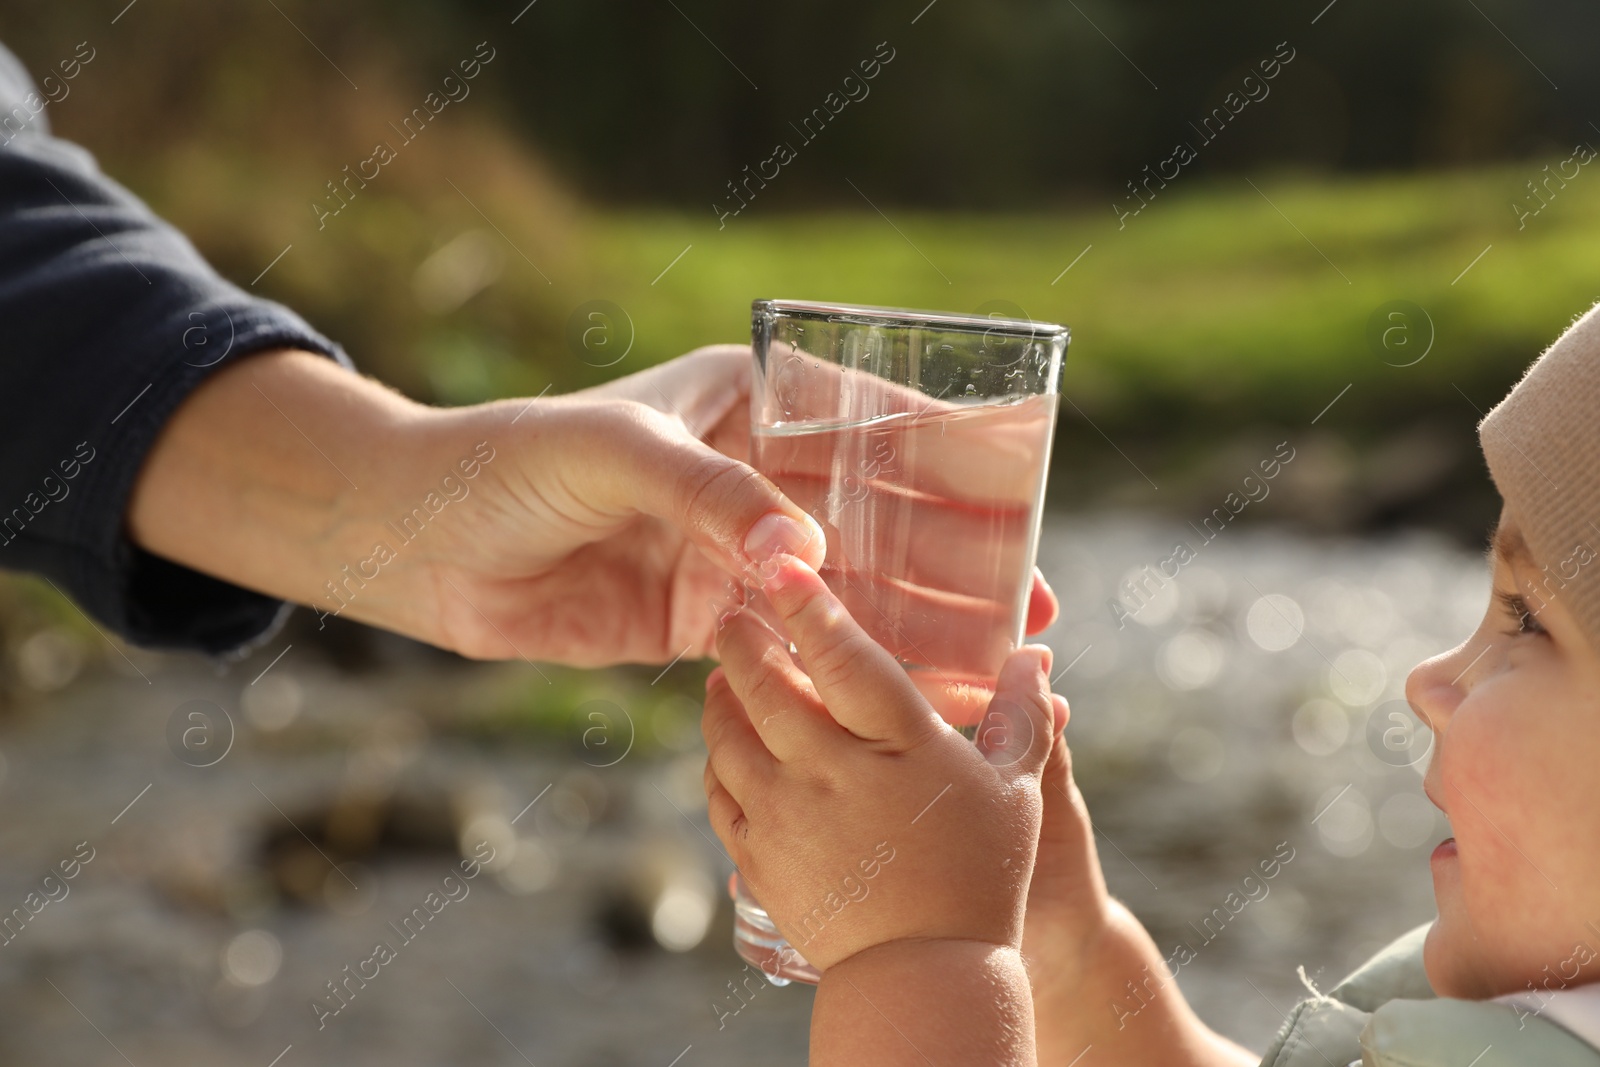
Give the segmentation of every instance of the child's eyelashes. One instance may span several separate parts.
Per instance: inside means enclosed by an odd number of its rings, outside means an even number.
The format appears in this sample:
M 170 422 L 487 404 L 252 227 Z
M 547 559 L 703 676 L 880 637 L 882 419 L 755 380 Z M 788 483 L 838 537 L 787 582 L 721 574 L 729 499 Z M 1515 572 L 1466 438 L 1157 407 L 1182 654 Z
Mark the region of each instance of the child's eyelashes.
M 1506 611 L 1516 623 L 1517 629 L 1511 633 L 1513 637 L 1529 634 L 1541 634 L 1546 632 L 1525 599 L 1520 594 L 1500 592 L 1495 595 Z

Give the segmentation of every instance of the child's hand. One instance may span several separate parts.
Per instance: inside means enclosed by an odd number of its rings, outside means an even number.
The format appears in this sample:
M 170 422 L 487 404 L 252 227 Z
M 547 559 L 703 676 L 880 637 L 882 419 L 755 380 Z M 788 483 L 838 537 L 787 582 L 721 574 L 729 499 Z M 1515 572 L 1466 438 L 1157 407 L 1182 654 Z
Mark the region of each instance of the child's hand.
M 1024 955 L 1034 966 L 1036 982 L 1075 973 L 1109 922 L 1113 907 L 1098 859 L 1090 815 L 1071 773 L 1071 752 L 1063 736 L 1052 746 L 1042 775 L 1043 815 L 1035 867 L 1027 901 Z M 1063 718 L 1070 714 L 1065 697 L 1052 696 Z
M 763 588 L 810 674 L 796 666 L 779 636 L 750 610 L 728 620 L 717 641 L 723 666 L 710 675 L 703 727 L 710 754 L 706 774 L 710 822 L 783 936 L 820 970 L 888 942 L 962 941 L 1017 948 L 1021 943 L 1023 914 L 1041 815 L 1039 775 L 1057 728 L 1048 688 L 1049 650 L 1032 645 L 1008 658 L 976 746 L 941 721 L 899 664 L 852 620 L 815 572 L 798 559 L 784 556 Z
M 1044 814 L 1027 905 L 1023 946 L 1033 1000 L 1039 1064 L 1074 1063 L 1088 1046 L 1111 1062 L 1238 1067 L 1257 1063 L 1260 1058 L 1212 1032 L 1193 1014 L 1150 935 L 1124 905 L 1110 897 L 1098 859 L 1092 821 L 1071 773 L 1071 754 L 1064 737 L 1056 737 L 1042 776 Z M 1054 696 L 1059 715 L 1067 713 L 1065 698 Z M 1128 992 L 1137 986 L 1139 998 Z

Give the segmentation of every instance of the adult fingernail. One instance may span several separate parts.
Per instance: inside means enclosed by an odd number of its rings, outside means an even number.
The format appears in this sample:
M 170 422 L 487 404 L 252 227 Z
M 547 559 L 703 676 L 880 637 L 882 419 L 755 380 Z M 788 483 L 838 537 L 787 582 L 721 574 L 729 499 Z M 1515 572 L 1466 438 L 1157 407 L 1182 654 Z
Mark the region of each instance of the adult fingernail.
M 780 554 L 792 555 L 816 566 L 820 564 L 825 553 L 824 535 L 820 527 L 808 516 L 801 522 L 781 512 L 773 511 L 760 518 L 748 531 L 744 544 L 745 555 L 754 564 L 761 564 Z

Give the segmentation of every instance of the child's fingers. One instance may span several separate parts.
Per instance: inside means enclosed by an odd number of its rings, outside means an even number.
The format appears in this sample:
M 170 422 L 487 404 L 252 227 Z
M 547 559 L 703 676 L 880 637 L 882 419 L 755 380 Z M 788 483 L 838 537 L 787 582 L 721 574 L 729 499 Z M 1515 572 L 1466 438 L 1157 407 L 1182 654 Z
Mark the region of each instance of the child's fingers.
M 751 724 L 742 705 L 730 686 L 723 669 L 710 676 L 702 721 L 702 732 L 708 747 L 708 765 L 733 798 L 741 804 L 748 803 L 751 788 L 757 783 L 770 778 L 775 769 L 775 760 Z
M 1038 775 L 1051 751 L 1058 715 L 1049 687 L 1049 674 L 1052 658 L 1050 650 L 1043 645 L 1028 645 L 1013 652 L 1002 665 L 994 696 L 976 732 L 975 741 L 991 765 L 1013 769 L 1013 773 Z
M 722 785 L 713 772 L 708 774 L 707 791 L 707 813 L 710 826 L 727 849 L 737 865 L 743 852 L 743 841 L 748 831 L 748 825 L 743 810 Z
M 916 741 L 945 726 L 916 689 L 900 664 L 865 632 L 811 568 L 798 558 L 779 556 L 774 572 L 762 589 L 778 613 L 822 701 L 837 722 L 856 736 L 876 740 Z
M 1042 773 L 1043 814 L 1030 899 L 1030 909 L 1037 904 L 1081 910 L 1096 906 L 1104 891 L 1093 839 L 1094 832 L 1082 797 L 1072 779 L 1070 750 L 1065 738 L 1057 735 Z M 1069 710 L 1063 697 L 1055 696 L 1058 717 L 1064 717 Z
M 1038 634 L 1053 624 L 1059 616 L 1059 601 L 1037 567 L 1034 570 L 1026 616 L 1025 632 L 1029 635 Z
M 1041 775 L 1044 810 L 1044 825 L 1042 834 L 1064 825 L 1068 818 L 1071 801 L 1072 779 L 1070 747 L 1061 731 L 1070 717 L 1070 707 L 1065 697 L 1053 693 L 1051 697 L 1056 723 L 1056 735 Z
M 1055 809 L 1063 805 L 1070 805 L 1073 786 L 1072 773 L 1072 754 L 1062 731 L 1070 718 L 1070 705 L 1064 696 L 1053 693 L 1051 697 L 1057 730 L 1041 776 L 1041 784 L 1044 797 L 1045 818 L 1047 826 L 1052 822 L 1051 816 Z M 1059 824 L 1067 817 L 1064 813 L 1053 821 Z
M 718 654 L 722 662 L 721 670 L 744 709 L 746 719 L 774 758 L 781 761 L 794 759 L 817 747 L 824 736 L 844 733 L 824 708 L 811 679 L 793 662 L 784 640 L 753 612 L 744 610 L 728 620 L 718 635 Z
M 1065 830 L 1071 828 L 1073 811 L 1072 798 L 1071 753 L 1065 737 L 1056 737 L 1042 773 L 1043 817 L 1041 836 L 1060 837 Z M 1054 697 L 1056 701 L 1064 702 L 1064 698 Z

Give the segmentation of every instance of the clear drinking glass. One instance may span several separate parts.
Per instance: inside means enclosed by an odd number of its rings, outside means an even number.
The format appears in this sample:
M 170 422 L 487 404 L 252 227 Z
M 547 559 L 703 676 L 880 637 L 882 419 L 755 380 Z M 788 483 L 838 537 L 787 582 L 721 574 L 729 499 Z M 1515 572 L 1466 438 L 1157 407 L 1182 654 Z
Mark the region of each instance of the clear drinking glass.
M 903 664 L 921 692 L 950 724 L 972 738 L 987 709 L 1002 661 L 1023 639 L 1058 400 L 1060 370 L 1070 333 L 1062 326 L 1028 320 L 782 300 L 757 300 L 752 307 L 752 464 L 816 519 L 828 539 L 822 577 L 859 623 Z M 739 876 L 734 875 L 735 944 L 741 956 L 777 983 L 818 981 L 819 974 L 783 939 Z

